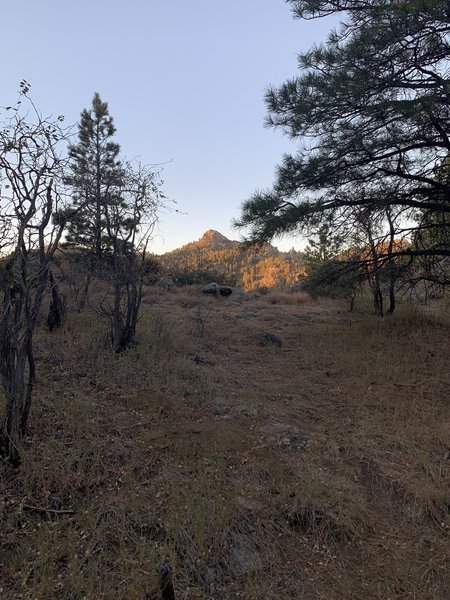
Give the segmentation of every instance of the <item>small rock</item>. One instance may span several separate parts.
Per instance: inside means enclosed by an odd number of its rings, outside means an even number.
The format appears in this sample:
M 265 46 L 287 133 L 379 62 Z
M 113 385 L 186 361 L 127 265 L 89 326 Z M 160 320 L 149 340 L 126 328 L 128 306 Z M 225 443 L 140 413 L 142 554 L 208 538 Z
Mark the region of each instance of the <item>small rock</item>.
M 400 442 L 396 441 L 390 441 L 392 442 L 382 443 L 380 445 L 380 449 L 387 452 L 406 452 L 406 449 L 404 444 Z
M 232 293 L 232 297 L 236 299 L 239 299 L 248 298 L 249 294 L 246 292 L 236 287 L 230 287 Z
M 209 586 L 213 585 L 216 581 L 218 576 L 217 571 L 217 570 L 211 567 L 208 567 L 204 578 L 205 579 L 205 583 Z
M 276 423 L 263 426 L 258 430 L 266 437 L 269 442 L 275 443 L 288 449 L 289 451 L 294 452 L 307 449 L 312 441 L 310 437 L 305 435 L 300 434 L 298 428 L 290 424 Z
M 257 341 L 258 340 L 260 344 L 261 345 L 282 347 L 282 342 L 281 338 L 271 333 L 267 332 L 260 332 L 256 334 Z
M 253 549 L 252 549 L 250 544 L 246 545 L 241 540 L 236 540 L 231 548 L 230 557 L 230 562 L 235 575 L 238 577 L 253 571 L 261 569 L 262 565 L 261 559 L 258 553 Z
M 242 508 L 248 511 L 260 511 L 264 509 L 264 504 L 263 504 L 257 500 L 240 495 L 236 497 L 236 504 Z
M 209 359 L 206 358 L 200 355 L 197 355 L 196 353 L 192 359 L 195 364 L 201 365 L 214 366 L 215 363 Z
M 258 415 L 258 407 L 254 405 L 249 404 L 241 405 L 236 406 L 235 411 L 238 413 L 245 415 L 254 417 Z
M 230 414 L 230 406 L 228 401 L 222 398 L 217 398 L 212 401 L 212 406 L 211 406 L 213 414 L 216 416 L 223 416 L 229 414 Z
M 295 436 L 291 438 L 285 438 L 286 441 L 283 440 L 283 445 L 287 446 L 288 450 L 292 451 L 305 450 L 311 443 L 311 439 L 307 437 L 301 436 Z
M 349 326 L 353 325 L 354 321 L 352 319 L 348 318 L 338 318 L 336 322 L 339 325 Z
M 174 280 L 170 278 L 166 278 L 168 279 L 163 279 L 156 281 L 154 285 L 157 287 L 163 287 L 167 288 L 169 287 L 173 287 L 175 284 Z

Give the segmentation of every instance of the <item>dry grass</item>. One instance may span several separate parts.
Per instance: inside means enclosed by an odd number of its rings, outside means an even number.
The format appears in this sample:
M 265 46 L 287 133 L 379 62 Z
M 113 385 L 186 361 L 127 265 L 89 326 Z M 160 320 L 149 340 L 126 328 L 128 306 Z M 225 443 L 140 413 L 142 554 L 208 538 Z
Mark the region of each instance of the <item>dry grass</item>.
M 66 330 L 50 336 L 41 331 L 38 340 L 39 383 L 31 419 L 33 430 L 26 442 L 26 460 L 18 472 L 1 464 L 0 495 L 3 513 L 0 548 L 0 598 L 125 599 L 158 599 L 157 564 L 167 558 L 173 567 L 177 599 L 237 600 L 326 599 L 445 599 L 448 588 L 449 437 L 447 396 L 449 387 L 448 353 L 449 329 L 444 317 L 400 307 L 398 314 L 383 320 L 365 315 L 347 316 L 333 303 L 314 303 L 291 294 L 268 294 L 260 299 L 239 300 L 203 297 L 195 290 L 150 290 L 145 302 L 138 347 L 116 357 L 105 347 L 103 326 L 94 315 L 71 313 Z M 283 348 L 259 345 L 256 333 L 266 330 L 282 338 Z

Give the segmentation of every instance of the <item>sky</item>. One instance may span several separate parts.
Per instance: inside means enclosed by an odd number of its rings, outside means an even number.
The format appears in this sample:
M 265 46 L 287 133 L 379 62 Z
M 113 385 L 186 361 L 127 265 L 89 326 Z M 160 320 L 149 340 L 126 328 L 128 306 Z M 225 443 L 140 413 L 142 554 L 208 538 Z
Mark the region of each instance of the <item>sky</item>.
M 1 35 L 0 40 L 0 106 L 11 104 L 17 97 L 18 84 L 22 78 L 31 84 L 31 98 L 44 115 L 64 115 L 67 123 L 76 123 L 82 109 L 89 108 L 96 90 L 107 103 L 117 129 L 116 138 L 125 157 L 163 166 L 164 191 L 178 211 L 164 210 L 151 249 L 159 254 L 200 238 L 207 229 L 215 229 L 233 239 L 239 239 L 242 233 L 232 228 L 232 220 L 239 217 L 241 204 L 255 191 L 271 187 L 276 166 L 285 152 L 295 152 L 295 144 L 280 132 L 264 128 L 265 107 L 264 92 L 271 85 L 277 86 L 297 73 L 297 53 L 326 38 L 330 25 L 327 21 L 295 21 L 285 0 L 19 0 L 0 0 Z M 290 237 L 274 242 L 281 249 L 302 248 L 304 240 Z

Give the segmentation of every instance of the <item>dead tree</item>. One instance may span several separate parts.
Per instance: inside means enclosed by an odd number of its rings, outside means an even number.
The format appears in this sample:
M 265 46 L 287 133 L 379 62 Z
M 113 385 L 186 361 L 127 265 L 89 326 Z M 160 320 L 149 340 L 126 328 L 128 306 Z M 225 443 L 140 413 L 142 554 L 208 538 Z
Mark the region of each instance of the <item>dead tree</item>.
M 114 190 L 115 197 L 104 203 L 108 250 L 102 260 L 102 268 L 104 275 L 109 280 L 112 291 L 112 301 L 108 300 L 102 303 L 101 312 L 109 321 L 111 346 L 115 352 L 121 352 L 134 344 L 141 305 L 146 267 L 147 248 L 157 219 L 157 213 L 162 204 L 164 197 L 160 190 L 159 172 L 151 168 L 140 165 L 136 167 L 127 162 L 123 167 L 122 183 Z
M 33 346 L 33 338 L 48 279 L 49 268 L 63 231 L 64 223 L 52 224 L 52 216 L 62 202 L 61 188 L 63 164 L 59 148 L 67 133 L 62 127 L 63 118 L 51 119 L 43 118 L 28 97 L 29 85 L 22 80 L 20 101 L 16 106 L 5 108 L 6 114 L 0 131 L 0 227 L 8 230 L 3 251 L 7 253 L 6 266 L 6 280 L 3 286 L 3 301 L 0 314 L 0 376 L 6 399 L 5 411 L 2 419 L 0 433 L 0 448 L 14 466 L 21 462 L 21 439 L 27 428 L 36 374 Z M 29 113 L 22 117 L 21 109 L 27 102 Z

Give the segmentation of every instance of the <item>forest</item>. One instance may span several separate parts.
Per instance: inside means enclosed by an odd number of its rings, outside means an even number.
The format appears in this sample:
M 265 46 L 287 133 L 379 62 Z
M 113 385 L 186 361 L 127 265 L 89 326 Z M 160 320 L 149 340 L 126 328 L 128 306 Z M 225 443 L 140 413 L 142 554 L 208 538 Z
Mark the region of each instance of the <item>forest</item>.
M 238 243 L 211 229 L 199 240 L 160 256 L 152 254 L 152 240 L 162 212 L 170 209 L 160 166 L 124 158 L 108 103 L 96 91 L 74 127 L 62 115 L 47 117 L 35 103 L 30 82 L 21 79 L 16 102 L 0 106 L 0 598 L 219 600 L 445 598 L 449 588 L 450 460 L 448 389 L 450 246 L 450 11 L 445 0 L 285 0 L 295 18 L 305 21 L 334 16 L 339 22 L 325 41 L 298 55 L 298 75 L 265 93 L 267 127 L 279 129 L 296 144 L 296 153 L 283 155 L 272 187 L 246 198 L 233 224 L 244 238 Z M 299 234 L 306 240 L 304 251 L 278 252 L 273 240 Z M 228 287 L 225 295 L 205 293 L 212 282 Z
M 205 283 L 217 279 L 224 283 L 239 287 L 246 291 L 252 291 L 264 288 L 278 288 L 285 289 L 296 285 L 301 277 L 306 274 L 303 254 L 293 249 L 289 252 L 281 252 L 273 246 L 267 243 L 247 248 L 244 244 L 237 241 L 230 240 L 218 232 L 209 229 L 198 242 L 192 242 L 180 248 L 162 255 L 159 259 L 162 270 L 172 281 L 181 284 Z

